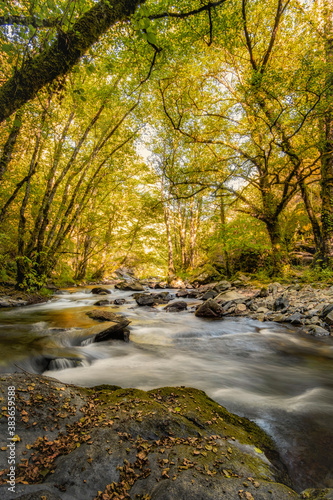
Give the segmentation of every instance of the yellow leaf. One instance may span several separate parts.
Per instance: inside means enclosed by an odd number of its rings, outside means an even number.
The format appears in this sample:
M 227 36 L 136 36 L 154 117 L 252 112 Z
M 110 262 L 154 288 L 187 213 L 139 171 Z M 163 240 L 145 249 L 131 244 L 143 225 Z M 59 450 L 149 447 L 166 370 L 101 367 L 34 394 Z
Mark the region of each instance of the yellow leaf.
M 255 452 L 259 453 L 263 453 L 259 448 L 255 447 L 254 450 L 255 448 Z
M 20 437 L 16 434 L 12 439 L 12 441 L 21 441 Z

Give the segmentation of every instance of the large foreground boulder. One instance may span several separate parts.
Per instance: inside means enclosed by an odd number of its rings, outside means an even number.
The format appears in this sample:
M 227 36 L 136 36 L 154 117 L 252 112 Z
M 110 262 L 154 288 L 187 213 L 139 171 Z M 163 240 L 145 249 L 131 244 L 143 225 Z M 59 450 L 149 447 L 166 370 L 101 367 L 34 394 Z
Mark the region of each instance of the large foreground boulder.
M 109 499 L 194 500 L 252 500 L 285 500 L 305 498 L 291 488 L 288 476 L 271 440 L 253 422 L 230 413 L 199 390 L 188 388 L 163 388 L 147 392 L 104 385 L 88 389 L 64 384 L 51 378 L 22 374 L 1 377 L 0 386 L 3 398 L 7 401 L 8 387 L 16 387 L 16 427 L 17 441 L 5 441 L 0 454 L 0 497 L 9 500 L 46 500 L 105 500 Z M 15 448 L 16 464 L 14 493 L 8 489 L 8 455 Z M 0 422 L 1 436 L 8 436 L 7 410 L 3 407 Z M 331 498 L 318 496 L 323 492 L 317 490 L 319 495 L 310 498 Z

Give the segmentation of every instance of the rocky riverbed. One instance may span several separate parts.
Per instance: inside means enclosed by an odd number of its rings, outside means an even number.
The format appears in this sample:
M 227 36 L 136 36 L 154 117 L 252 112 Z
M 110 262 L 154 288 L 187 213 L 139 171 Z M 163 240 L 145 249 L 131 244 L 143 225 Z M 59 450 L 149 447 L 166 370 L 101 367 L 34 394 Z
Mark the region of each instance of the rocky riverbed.
M 2 406 L 0 422 L 1 436 L 8 437 L 7 419 L 8 413 L 6 401 L 9 387 L 15 387 L 16 403 L 16 435 L 13 441 L 4 440 L 0 453 L 0 490 L 2 498 L 22 500 L 96 500 L 121 499 L 170 500 L 181 499 L 192 500 L 243 499 L 247 500 L 288 499 L 333 499 L 333 490 L 306 490 L 300 493 L 293 490 L 290 479 L 269 437 L 251 421 L 230 413 L 199 390 L 181 387 L 166 387 L 146 392 L 135 389 L 124 389 L 114 386 L 99 386 L 88 389 L 65 384 L 47 377 L 21 374 L 0 377 Z M 8 475 L 8 457 L 14 454 L 15 456 L 15 492 L 9 490 Z
M 175 285 L 183 285 L 177 291 L 173 297 L 168 296 L 169 308 L 173 307 L 173 312 L 177 310 L 178 301 L 171 299 L 182 298 L 193 298 L 202 300 L 203 304 L 196 307 L 195 314 L 201 317 L 216 318 L 240 316 L 263 321 L 271 321 L 289 324 L 301 328 L 304 333 L 316 336 L 328 336 L 332 334 L 333 320 L 333 286 L 314 287 L 308 284 L 303 286 L 298 284 L 283 285 L 279 283 L 273 283 L 260 288 L 255 288 L 245 280 L 223 281 L 200 286 L 195 288 L 179 281 Z M 154 306 L 158 303 L 155 295 L 155 304 L 148 294 L 141 294 L 138 304 Z M 157 284 L 157 288 L 162 288 L 164 284 Z M 179 305 L 179 310 L 183 309 Z

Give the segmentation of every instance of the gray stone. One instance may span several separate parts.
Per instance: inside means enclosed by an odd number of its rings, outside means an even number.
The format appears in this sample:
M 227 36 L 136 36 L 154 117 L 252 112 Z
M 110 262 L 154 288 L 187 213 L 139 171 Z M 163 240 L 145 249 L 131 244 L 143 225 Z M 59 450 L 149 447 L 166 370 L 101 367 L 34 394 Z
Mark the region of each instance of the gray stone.
M 287 297 L 281 296 L 277 298 L 274 303 L 274 310 L 277 311 L 283 310 L 289 307 L 289 301 Z
M 104 330 L 96 335 L 93 341 L 96 343 L 111 340 L 122 340 L 128 343 L 129 339 L 129 331 L 126 327 L 130 324 L 130 320 L 122 320 L 122 321 Z
M 231 284 L 227 281 L 220 281 L 214 286 L 214 290 L 220 293 L 231 288 Z
M 203 295 L 202 299 L 205 300 L 209 299 L 210 298 L 215 299 L 213 298 L 217 297 L 218 294 L 219 293 L 214 290 L 209 290 Z
M 244 299 L 244 296 L 241 294 L 235 291 L 226 291 L 228 292 L 223 292 L 218 295 L 215 299 L 218 303 L 222 303 L 239 299 Z
M 216 301 L 212 299 L 208 299 L 208 300 L 198 307 L 195 313 L 195 316 L 200 317 L 218 317 L 222 316 L 223 312 L 222 308 Z
M 302 329 L 307 333 L 316 337 L 317 337 L 329 336 L 330 335 L 329 331 L 321 327 L 316 325 L 311 325 L 313 326 L 308 326 Z
M 24 458 L 31 461 L 19 473 L 28 484 L 17 484 L 15 494 L 8 494 L 8 484 L 1 485 L 0 495 L 7 500 L 41 500 L 43 493 L 48 500 L 90 500 L 105 493 L 105 498 L 150 498 L 154 500 L 237 500 L 242 489 L 244 499 L 268 500 L 296 500 L 300 497 L 290 486 L 290 480 L 270 438 L 251 421 L 232 414 L 209 398 L 201 391 L 189 388 L 161 388 L 147 392 L 104 385 L 92 388 L 81 388 L 64 384 L 49 378 L 21 375 L 1 378 L 1 392 L 5 395 L 12 384 L 25 394 L 19 402 L 20 410 L 17 415 L 17 433 L 21 439 L 16 448 L 17 464 Z M 0 458 L 2 469 L 7 466 L 7 453 L 1 453 Z M 48 426 L 42 432 L 29 424 L 37 419 L 40 427 Z M 50 418 L 58 421 L 59 429 L 50 430 Z M 1 419 L 0 430 L 6 432 L 7 419 Z M 19 413 L 24 410 L 29 422 L 25 423 Z M 38 445 L 29 450 L 26 445 L 32 446 L 38 438 Z M 67 439 L 72 436 L 78 445 Z M 60 407 L 66 404 L 70 411 Z M 35 468 L 44 459 L 42 467 Z M 30 460 L 32 452 L 35 463 Z M 34 390 L 29 389 L 34 383 Z
M 297 312 L 294 313 L 286 318 L 285 321 L 295 325 L 299 325 L 304 323 L 303 322 L 304 316 L 301 314 Z
M 136 281 L 123 281 L 121 282 L 116 284 L 115 287 L 117 289 L 124 291 L 144 291 L 144 287 L 143 286 L 140 282 Z
M 102 300 L 95 302 L 94 305 L 97 306 L 106 306 L 110 304 L 111 303 L 107 300 Z
M 184 301 L 175 301 L 177 302 L 173 302 L 165 307 L 164 309 L 169 312 L 177 312 L 182 311 L 187 309 L 187 303 Z

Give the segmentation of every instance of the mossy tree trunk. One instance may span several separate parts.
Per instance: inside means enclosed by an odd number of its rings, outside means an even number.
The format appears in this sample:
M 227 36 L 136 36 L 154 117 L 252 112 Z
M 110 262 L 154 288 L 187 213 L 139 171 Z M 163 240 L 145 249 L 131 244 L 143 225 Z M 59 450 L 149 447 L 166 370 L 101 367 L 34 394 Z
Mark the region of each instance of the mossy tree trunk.
M 57 38 L 51 46 L 35 57 L 26 61 L 20 69 L 5 83 L 0 88 L 0 123 L 28 101 L 34 98 L 41 89 L 58 78 L 66 74 L 79 60 L 92 45 L 116 22 L 126 20 L 135 10 L 140 0 L 109 0 L 108 2 L 101 0 L 75 22 L 71 29 L 66 32 L 59 30 Z
M 326 77 L 326 108 L 323 121 L 322 157 L 321 166 L 321 187 L 322 209 L 321 217 L 322 223 L 322 263 L 331 267 L 333 264 L 333 87 L 333 23 L 332 0 L 325 0 L 323 3 L 323 11 L 325 38 Z

